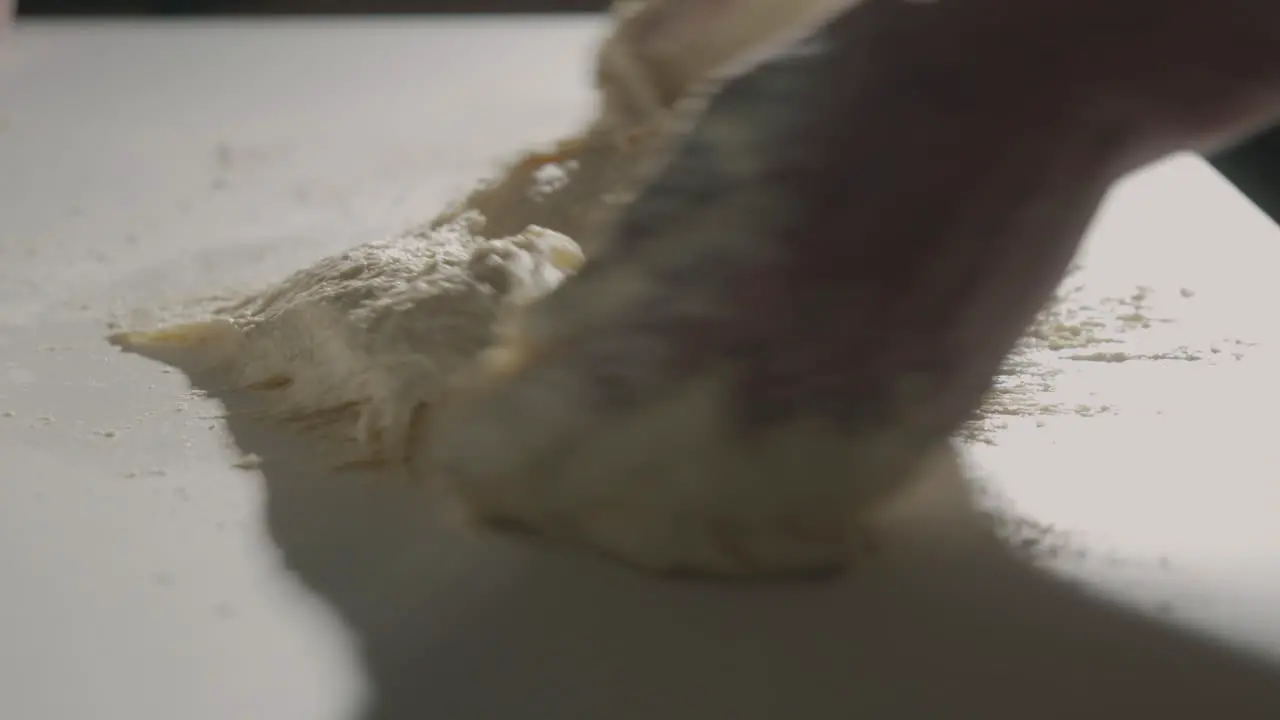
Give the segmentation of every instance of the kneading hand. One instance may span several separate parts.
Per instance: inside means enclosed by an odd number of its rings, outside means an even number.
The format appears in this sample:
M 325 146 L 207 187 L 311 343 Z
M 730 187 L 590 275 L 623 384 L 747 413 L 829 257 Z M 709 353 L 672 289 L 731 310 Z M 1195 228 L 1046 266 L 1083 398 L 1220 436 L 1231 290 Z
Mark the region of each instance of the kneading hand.
M 1280 116 L 1280 4 L 1253 0 L 863 0 L 802 42 L 728 80 L 690 116 L 691 128 L 662 170 L 620 218 L 605 248 L 581 273 L 531 309 L 455 400 L 432 421 L 429 462 L 478 517 L 580 545 L 649 570 L 743 576 L 840 570 L 856 558 L 864 519 L 948 451 L 948 437 L 979 403 L 1001 361 L 1056 286 L 1105 190 L 1119 175 L 1178 149 L 1208 149 L 1239 138 Z

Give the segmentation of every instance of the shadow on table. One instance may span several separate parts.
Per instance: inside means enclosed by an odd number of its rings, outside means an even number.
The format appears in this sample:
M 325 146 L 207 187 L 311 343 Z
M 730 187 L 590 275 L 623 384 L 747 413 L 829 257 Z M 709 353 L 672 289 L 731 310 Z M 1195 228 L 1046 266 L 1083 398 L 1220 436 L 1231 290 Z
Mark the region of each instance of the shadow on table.
M 224 396 L 234 437 L 244 450 L 262 456 L 270 531 L 294 571 L 334 606 L 359 637 L 375 695 L 366 716 L 382 720 L 520 718 L 807 720 L 862 718 L 1209 718 L 1220 712 L 1233 718 L 1280 718 L 1280 671 L 1087 596 L 1003 551 L 875 565 L 840 582 L 764 587 L 669 582 L 646 578 L 576 554 L 484 537 L 459 544 L 434 521 L 426 488 L 374 473 L 333 472 L 295 434 L 249 419 L 242 397 Z

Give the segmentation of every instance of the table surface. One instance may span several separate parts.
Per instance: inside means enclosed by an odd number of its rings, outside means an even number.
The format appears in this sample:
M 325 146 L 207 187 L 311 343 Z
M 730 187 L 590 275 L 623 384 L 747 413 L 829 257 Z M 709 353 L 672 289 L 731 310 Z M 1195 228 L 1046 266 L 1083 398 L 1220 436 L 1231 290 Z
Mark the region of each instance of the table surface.
M 183 375 L 109 347 L 103 339 L 110 318 L 204 293 L 270 281 L 324 254 L 419 223 L 518 148 L 568 131 L 590 114 L 589 59 L 601 26 L 596 19 L 162 24 L 21 24 L 0 40 L 0 659 L 0 717 L 37 720 L 409 717 L 509 718 L 1062 717 L 1135 715 L 1277 717 L 1280 670 L 1280 484 L 1274 482 L 1277 316 L 1280 231 L 1199 159 L 1181 156 L 1129 178 L 1112 194 L 1091 233 L 1077 280 L 1097 300 L 1143 291 L 1164 321 L 1131 342 L 1154 359 L 1093 363 L 1058 352 L 1039 399 L 1069 409 L 1005 418 L 990 443 L 969 448 L 975 466 L 1024 511 L 1069 533 L 1084 556 L 1063 556 L 1038 569 L 1003 557 L 948 568 L 876 568 L 833 583 L 764 589 L 663 583 L 552 550 L 499 540 L 460 543 L 431 529 L 410 487 L 383 481 L 234 468 L 243 450 L 216 402 L 192 391 Z

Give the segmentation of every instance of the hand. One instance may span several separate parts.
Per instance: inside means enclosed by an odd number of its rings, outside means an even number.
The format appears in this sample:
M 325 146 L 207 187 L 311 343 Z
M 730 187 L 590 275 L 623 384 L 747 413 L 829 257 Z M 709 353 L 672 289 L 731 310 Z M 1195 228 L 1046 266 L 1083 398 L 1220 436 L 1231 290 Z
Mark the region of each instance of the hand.
M 739 576 L 836 570 L 856 559 L 864 520 L 947 450 L 948 437 L 978 404 L 999 364 L 1061 277 L 1101 197 L 1119 174 L 1172 151 L 1228 141 L 1280 116 L 1280 34 L 1272 4 L 1249 0 L 1043 0 L 940 0 L 934 3 L 865 0 L 804 42 L 727 82 L 710 100 L 665 168 L 626 211 L 605 250 L 576 277 L 532 309 L 506 345 L 494 351 L 471 387 L 433 421 L 430 460 L 477 516 L 589 547 L 646 569 Z

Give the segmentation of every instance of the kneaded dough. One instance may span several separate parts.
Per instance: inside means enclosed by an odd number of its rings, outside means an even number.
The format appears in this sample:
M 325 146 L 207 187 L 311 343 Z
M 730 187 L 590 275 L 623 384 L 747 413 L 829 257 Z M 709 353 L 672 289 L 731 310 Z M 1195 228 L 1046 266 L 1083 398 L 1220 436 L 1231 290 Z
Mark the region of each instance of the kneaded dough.
M 421 413 L 439 400 L 456 377 L 496 340 L 508 320 L 524 305 L 550 292 L 583 263 L 581 251 L 571 238 L 533 225 L 516 235 L 487 238 L 482 215 L 469 213 L 448 224 L 365 245 L 321 261 L 265 291 L 217 309 L 211 319 L 145 332 L 122 332 L 111 337 L 121 347 L 153 355 L 177 349 L 189 354 L 175 364 L 190 365 L 194 354 L 203 370 L 218 372 L 232 387 L 259 392 L 263 416 L 300 420 L 354 420 L 349 432 L 359 443 L 358 460 L 391 460 L 407 457 L 409 430 Z

